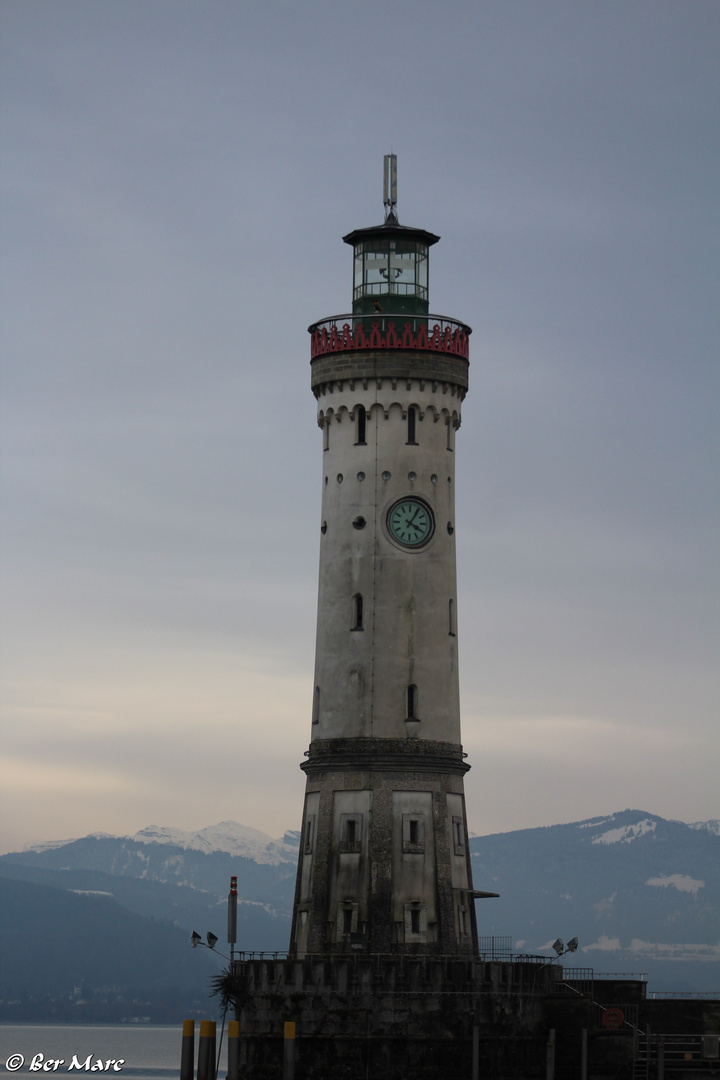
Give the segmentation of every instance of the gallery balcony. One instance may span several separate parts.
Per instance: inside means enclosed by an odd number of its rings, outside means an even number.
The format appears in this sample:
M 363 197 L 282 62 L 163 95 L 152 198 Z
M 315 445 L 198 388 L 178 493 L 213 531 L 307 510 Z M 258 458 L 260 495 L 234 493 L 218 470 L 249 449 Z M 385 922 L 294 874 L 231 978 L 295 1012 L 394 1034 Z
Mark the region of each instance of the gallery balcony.
M 405 313 L 375 312 L 369 315 L 343 314 L 327 318 L 307 327 L 311 337 L 311 359 L 330 354 L 364 350 L 422 351 L 469 359 L 469 336 L 472 331 L 468 325 L 440 315 L 409 315 Z

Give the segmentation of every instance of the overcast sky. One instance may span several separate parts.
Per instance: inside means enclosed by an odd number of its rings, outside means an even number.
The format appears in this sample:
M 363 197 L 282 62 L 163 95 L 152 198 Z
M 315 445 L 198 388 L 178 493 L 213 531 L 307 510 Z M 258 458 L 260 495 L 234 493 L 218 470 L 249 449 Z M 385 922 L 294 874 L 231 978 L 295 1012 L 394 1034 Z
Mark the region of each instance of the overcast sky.
M 457 522 L 463 740 L 473 768 L 465 779 L 471 830 L 486 833 L 574 820 L 632 807 L 691 822 L 720 816 L 718 694 L 718 63 L 720 8 L 716 0 L 482 0 L 325 2 L 261 0 L 2 0 L 3 705 L 2 850 L 96 831 L 131 833 L 152 823 L 194 829 L 230 818 L 277 835 L 299 826 L 304 778 L 298 767 L 309 740 L 318 565 L 322 454 L 309 380 L 309 323 L 351 306 L 351 255 L 341 236 L 382 220 L 382 155 L 398 153 L 400 221 L 442 235 L 431 255 L 431 310 L 471 323 L 471 385 L 457 442 Z

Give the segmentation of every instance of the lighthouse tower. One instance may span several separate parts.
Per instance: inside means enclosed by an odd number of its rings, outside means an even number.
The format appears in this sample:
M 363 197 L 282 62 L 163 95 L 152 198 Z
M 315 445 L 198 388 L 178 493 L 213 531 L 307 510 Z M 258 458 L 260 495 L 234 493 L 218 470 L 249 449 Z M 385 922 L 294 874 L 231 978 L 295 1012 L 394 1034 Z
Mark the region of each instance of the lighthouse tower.
M 462 402 L 468 389 L 468 325 L 429 313 L 429 253 L 439 236 L 398 224 L 395 155 L 385 157 L 384 224 L 351 232 L 342 239 L 353 249 L 352 311 L 311 325 L 311 380 L 322 437 L 322 498 L 316 656 L 310 744 L 303 767 L 307 780 L 290 950 L 295 957 L 333 953 L 477 954 L 472 882 L 463 786 L 467 766 L 461 743 L 459 700 L 455 531 L 455 457 Z

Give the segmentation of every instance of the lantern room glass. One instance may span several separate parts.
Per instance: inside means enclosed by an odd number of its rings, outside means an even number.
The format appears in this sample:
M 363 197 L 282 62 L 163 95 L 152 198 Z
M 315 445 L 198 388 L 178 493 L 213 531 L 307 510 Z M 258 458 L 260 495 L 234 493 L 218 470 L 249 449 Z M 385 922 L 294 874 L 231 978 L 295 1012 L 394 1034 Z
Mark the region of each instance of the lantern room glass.
M 353 311 L 357 313 L 381 310 L 392 313 L 426 314 L 428 310 L 428 245 L 417 240 L 400 238 L 379 238 L 354 244 Z

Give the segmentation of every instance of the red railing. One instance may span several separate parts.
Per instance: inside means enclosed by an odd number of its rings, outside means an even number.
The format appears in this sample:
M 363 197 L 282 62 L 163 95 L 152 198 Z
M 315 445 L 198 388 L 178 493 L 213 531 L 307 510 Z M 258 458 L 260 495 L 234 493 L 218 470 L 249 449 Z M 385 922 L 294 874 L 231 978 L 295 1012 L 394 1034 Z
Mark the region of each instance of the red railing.
M 468 360 L 470 327 L 457 321 L 436 315 L 418 316 L 388 313 L 387 314 L 357 315 L 347 314 L 331 317 L 311 325 L 307 328 L 311 336 L 311 358 L 327 354 L 364 349 L 409 349 L 439 352 L 462 357 Z

